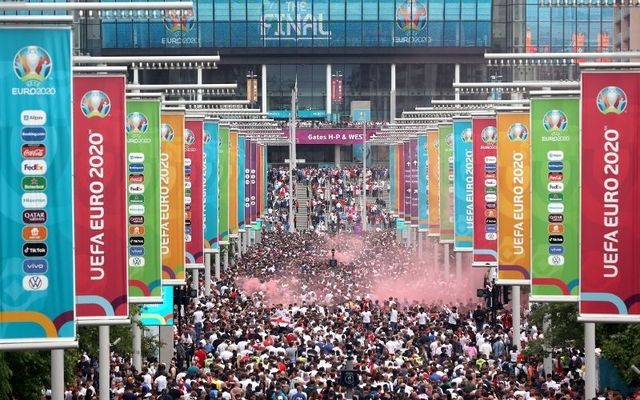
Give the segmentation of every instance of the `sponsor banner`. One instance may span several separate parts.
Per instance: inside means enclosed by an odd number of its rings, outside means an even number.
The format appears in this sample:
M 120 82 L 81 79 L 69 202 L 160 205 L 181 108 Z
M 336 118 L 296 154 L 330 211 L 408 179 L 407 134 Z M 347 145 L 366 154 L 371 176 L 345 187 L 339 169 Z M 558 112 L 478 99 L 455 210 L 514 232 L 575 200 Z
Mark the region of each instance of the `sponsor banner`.
M 497 196 L 497 138 L 496 117 L 473 117 L 472 122 L 473 138 L 472 142 L 473 162 L 473 224 L 473 267 L 488 267 L 497 266 L 497 242 L 498 238 L 497 227 L 498 216 L 497 207 L 497 200 L 493 196 L 485 197 L 491 195 Z
M 231 237 L 236 237 L 238 233 L 238 172 L 238 132 L 230 129 L 229 136 L 228 178 L 229 180 L 228 192 L 229 212 L 229 233 Z
M 456 119 L 453 120 L 454 169 L 453 173 L 454 185 L 454 250 L 466 252 L 472 251 L 473 220 L 474 220 L 473 207 L 473 160 L 472 147 L 473 133 L 470 119 Z
M 258 177 L 257 166 L 257 152 L 258 148 L 256 142 L 252 141 L 250 143 L 250 159 L 249 157 L 250 165 L 250 207 L 251 223 L 256 222 L 257 218 L 257 181 Z
M 229 166 L 229 126 L 219 126 L 219 154 L 218 158 L 219 166 L 219 174 L 218 178 L 219 186 L 218 229 L 218 240 L 219 244 L 228 244 L 229 238 Z
M 410 151 L 411 169 L 410 176 L 411 198 L 411 210 L 410 214 L 411 218 L 411 226 L 417 228 L 418 226 L 418 159 L 417 138 L 409 140 Z
M 254 220 L 252 214 L 251 202 L 252 190 L 252 181 L 255 182 L 255 175 L 253 181 L 251 178 L 253 147 L 253 142 L 248 137 L 245 142 L 245 154 L 244 161 L 245 163 L 243 176 L 244 188 L 244 212 L 245 216 L 244 223 L 247 227 L 252 224 Z
M 174 286 L 166 285 L 162 287 L 162 304 L 143 305 L 140 310 L 140 321 L 143 326 L 169 326 L 173 325 L 174 313 Z
M 440 226 L 440 243 L 453 243 L 454 238 L 453 233 L 453 205 L 454 201 L 453 196 L 453 132 L 451 124 L 440 124 L 438 128 L 439 150 L 439 189 L 440 193 L 439 198 Z
M 128 275 L 127 188 L 130 182 L 144 183 L 143 174 L 130 174 L 126 170 L 126 135 L 122 131 L 122 123 L 125 119 L 125 76 L 78 76 L 74 77 L 74 177 L 75 259 L 77 316 L 81 323 L 83 319 L 94 321 L 99 320 L 103 325 L 118 319 L 128 319 L 129 310 L 128 303 Z M 144 245 L 144 236 L 134 237 Z
M 185 242 L 184 238 L 185 226 L 184 212 L 185 208 L 185 173 L 190 167 L 185 165 L 185 138 L 184 134 L 185 120 L 184 113 L 163 111 L 161 115 L 161 126 L 160 130 L 161 144 L 160 168 L 161 230 L 162 270 L 162 283 L 168 285 L 185 285 Z
M 204 156 L 205 160 L 203 164 L 205 169 L 204 175 L 205 179 L 204 186 L 205 207 L 204 218 L 204 241 L 205 253 L 215 252 L 219 250 L 218 235 L 218 190 L 219 186 L 218 177 L 218 168 L 219 147 L 218 143 L 219 129 L 219 122 L 207 119 L 204 123 L 204 137 L 203 135 Z
M 579 143 L 580 124 L 579 98 L 539 98 L 531 100 L 531 202 L 532 206 L 531 251 L 531 295 L 533 301 L 577 301 L 579 286 L 579 271 L 578 262 L 579 240 Z M 550 171 L 549 166 L 558 162 L 562 163 L 562 171 Z M 562 238 L 562 243 L 550 243 L 553 237 Z M 563 208 L 563 212 L 549 212 L 550 205 L 552 211 L 556 208 Z
M 187 118 L 185 122 L 184 140 L 185 144 L 185 194 L 184 198 L 185 204 L 185 268 L 204 268 L 204 226 L 204 175 L 206 167 L 203 163 L 204 157 L 203 148 L 203 119 L 193 118 Z
M 438 237 L 440 234 L 440 213 L 439 204 L 440 200 L 439 157 L 439 138 L 437 130 L 429 130 L 427 133 L 427 146 L 428 178 L 427 186 L 428 198 L 427 209 L 428 207 L 428 236 Z
M 580 321 L 599 322 L 640 322 L 640 295 L 638 283 L 640 279 L 639 257 L 637 252 L 640 241 L 640 212 L 637 206 L 639 169 L 638 158 L 640 123 L 640 73 L 616 71 L 586 71 L 582 73 L 581 116 L 581 156 L 583 161 L 581 175 L 581 208 L 579 316 Z M 558 160 L 554 165 L 554 172 L 563 172 L 560 167 L 565 165 Z
M 74 258 L 74 233 L 72 163 L 72 114 L 71 31 L 67 28 L 11 28 L 1 27 L 0 36 L 3 44 L 0 48 L 0 93 L 3 98 L 0 115 L 0 142 L 5 150 L 0 160 L 0 184 L 2 191 L 0 198 L 0 261 L 2 265 L 0 272 L 0 349 L 9 350 L 28 345 L 34 348 L 62 348 L 76 345 L 76 304 Z
M 161 236 L 160 211 L 160 102 L 155 100 L 128 100 L 126 106 L 125 135 L 127 139 L 127 159 L 126 163 L 128 180 L 132 176 L 136 177 L 133 182 L 127 182 L 127 195 L 128 217 L 127 225 L 129 246 L 128 251 L 129 294 L 131 303 L 159 302 L 161 298 Z M 140 245 L 140 237 L 145 241 Z
M 296 129 L 296 142 L 299 144 L 327 144 L 350 145 L 362 145 L 363 141 L 363 129 Z M 377 130 L 367 129 L 367 140 L 369 140 L 374 134 L 379 132 Z M 288 137 L 289 134 L 288 129 L 285 133 L 283 130 L 283 136 Z
M 245 223 L 245 174 L 246 140 L 244 134 L 238 134 L 238 151 L 236 164 L 237 178 L 237 219 L 239 228 L 243 228 Z
M 398 146 L 398 177 L 399 175 L 398 184 L 398 206 L 399 204 L 398 214 L 399 218 L 405 218 L 406 200 L 406 186 L 407 182 L 406 173 L 404 143 L 401 143 L 396 146 Z
M 267 169 L 268 165 L 267 150 L 267 145 L 261 145 L 261 155 L 262 181 L 261 194 L 262 198 L 261 203 L 262 210 L 266 209 L 267 199 L 267 191 L 268 183 L 267 185 L 268 173 Z
M 262 193 L 262 188 L 265 177 L 264 176 L 264 171 L 262 167 L 263 153 L 262 149 L 262 145 L 257 144 L 256 151 L 256 173 L 257 177 L 256 182 L 256 204 L 257 218 L 260 217 L 263 210 L 263 201 L 261 193 Z
M 427 138 L 426 134 L 420 134 L 417 138 L 417 167 L 418 207 L 418 223 L 419 231 L 424 232 L 428 232 L 428 193 L 427 189 L 428 181 L 428 160 L 427 156 L 428 152 L 427 145 Z
M 410 142 L 407 141 L 401 145 L 403 153 L 403 191 L 404 195 L 403 210 L 403 217 L 406 221 L 407 225 L 411 224 L 410 223 L 411 215 L 411 200 L 412 196 L 411 179 L 411 172 L 412 164 L 411 159 Z
M 530 254 L 531 211 L 530 192 L 530 146 L 529 113 L 516 112 L 508 113 L 497 113 L 497 130 L 498 134 L 497 149 L 497 163 L 500 167 L 497 178 L 499 187 L 498 212 L 498 284 L 507 285 L 530 285 Z M 493 200 L 495 195 L 485 194 L 485 201 Z
M 395 158 L 396 149 L 395 151 L 396 145 L 389 145 L 389 184 L 390 188 L 389 193 L 389 202 L 388 206 L 392 213 L 394 213 L 396 209 L 395 196 L 396 175 L 395 177 L 396 170 L 396 156 Z

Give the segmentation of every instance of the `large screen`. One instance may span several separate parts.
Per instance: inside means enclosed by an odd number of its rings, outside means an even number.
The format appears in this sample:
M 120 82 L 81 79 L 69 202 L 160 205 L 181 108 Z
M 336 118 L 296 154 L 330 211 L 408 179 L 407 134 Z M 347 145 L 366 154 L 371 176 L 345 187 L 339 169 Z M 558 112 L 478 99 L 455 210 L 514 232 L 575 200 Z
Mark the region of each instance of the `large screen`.
M 104 48 L 174 48 L 189 47 L 214 48 L 361 47 L 489 47 L 491 42 L 491 24 L 492 0 L 194 0 L 195 10 L 187 15 L 179 16 L 171 12 L 164 17 L 141 19 L 102 18 L 102 40 Z

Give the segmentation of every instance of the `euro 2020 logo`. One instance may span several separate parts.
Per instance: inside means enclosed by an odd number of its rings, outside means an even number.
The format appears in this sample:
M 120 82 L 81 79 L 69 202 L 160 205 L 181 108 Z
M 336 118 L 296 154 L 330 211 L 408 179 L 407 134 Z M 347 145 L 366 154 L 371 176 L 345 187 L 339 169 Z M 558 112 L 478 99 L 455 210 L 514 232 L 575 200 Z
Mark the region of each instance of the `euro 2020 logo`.
M 170 124 L 162 124 L 161 127 L 161 136 L 164 141 L 171 142 L 174 138 L 175 135 L 174 130 Z
M 139 112 L 132 112 L 127 116 L 126 129 L 127 134 L 143 134 L 147 132 L 148 126 L 148 119 L 143 113 Z
M 428 12 L 425 6 L 417 0 L 407 0 L 397 8 L 396 15 L 396 23 L 399 29 L 403 31 L 413 31 L 418 32 L 424 29 L 427 23 L 427 18 Z
M 28 86 L 37 86 L 48 78 L 52 71 L 52 61 L 46 50 L 38 46 L 32 45 L 21 48 L 15 55 L 13 66 L 14 72 L 18 78 Z
M 621 88 L 614 86 L 604 87 L 598 94 L 597 99 L 597 104 L 598 108 L 602 114 L 607 114 L 611 113 L 616 114 L 620 114 L 625 111 L 628 103 L 627 95 Z
M 172 33 L 190 32 L 194 28 L 195 24 L 195 16 L 192 10 L 182 11 L 170 10 L 164 20 L 164 24 L 167 30 Z
M 209 132 L 205 131 L 203 137 L 203 143 L 206 144 L 210 142 L 211 138 L 211 134 Z
M 495 144 L 497 140 L 497 130 L 495 126 L 488 126 L 483 129 L 481 133 L 481 137 L 482 141 L 486 144 Z
M 101 118 L 105 118 L 109 114 L 111 103 L 107 94 L 99 90 L 93 90 L 86 92 L 82 98 L 80 106 L 81 110 L 85 117 L 90 118 L 96 117 Z
M 192 130 L 188 129 L 185 129 L 185 144 L 189 145 L 193 145 L 195 142 L 195 135 Z
M 471 143 L 473 134 L 472 133 L 472 129 L 470 128 L 465 128 L 461 133 L 461 139 L 463 143 Z
M 452 147 L 453 145 L 453 133 L 450 134 L 445 137 L 445 142 L 448 147 Z
M 515 123 L 508 129 L 508 136 L 511 141 L 526 141 L 528 137 L 528 131 L 525 125 L 521 123 Z
M 543 126 L 546 131 L 551 133 L 555 133 L 562 132 L 566 130 L 568 125 L 568 121 L 567 117 L 565 113 L 559 110 L 551 110 L 544 115 L 543 122 Z

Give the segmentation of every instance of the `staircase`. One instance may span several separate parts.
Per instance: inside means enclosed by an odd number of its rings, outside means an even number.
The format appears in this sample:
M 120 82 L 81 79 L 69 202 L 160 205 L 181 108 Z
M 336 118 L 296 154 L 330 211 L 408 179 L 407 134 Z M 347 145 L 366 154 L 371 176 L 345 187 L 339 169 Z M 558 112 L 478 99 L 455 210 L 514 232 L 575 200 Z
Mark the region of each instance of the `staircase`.
M 299 212 L 295 213 L 296 219 L 296 230 L 304 231 L 309 229 L 308 219 L 307 204 L 308 199 L 309 201 L 309 196 L 307 196 L 306 185 L 302 182 L 296 183 L 295 198 L 299 205 Z

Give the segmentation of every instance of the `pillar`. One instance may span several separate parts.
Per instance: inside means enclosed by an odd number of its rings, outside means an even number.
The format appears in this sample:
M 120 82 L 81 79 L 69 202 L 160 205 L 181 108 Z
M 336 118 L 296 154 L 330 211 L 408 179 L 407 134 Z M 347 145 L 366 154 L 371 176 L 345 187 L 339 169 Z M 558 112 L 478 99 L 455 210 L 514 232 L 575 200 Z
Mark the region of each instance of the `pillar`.
M 585 365 L 586 369 L 585 374 L 585 399 L 591 399 L 596 397 L 596 357 L 595 350 L 596 346 L 595 327 L 595 323 L 584 323 L 585 349 Z
M 139 372 L 142 367 L 142 356 L 141 352 L 142 344 L 142 331 L 139 325 L 138 325 L 140 317 L 138 313 L 134 313 L 132 320 L 132 334 L 133 364 L 134 368 Z
M 221 276 L 221 261 L 220 252 L 219 250 L 214 253 L 214 266 L 215 264 L 214 275 L 216 281 L 220 280 Z
M 454 78 L 454 82 L 456 83 L 460 83 L 460 64 L 455 64 Z M 459 88 L 455 88 L 455 100 L 458 101 L 460 100 L 460 90 Z
M 455 252 L 455 265 L 456 281 L 460 281 L 462 277 L 462 253 L 458 252 Z
M 209 296 L 211 295 L 211 269 L 212 265 L 211 260 L 211 253 L 205 253 L 204 258 L 205 268 L 204 279 L 205 283 L 204 288 L 204 295 L 208 297 Z
M 331 118 L 332 108 L 332 68 L 331 64 L 326 64 L 326 91 L 325 108 L 327 116 L 327 120 Z
M 261 73 L 261 98 L 262 102 L 261 103 L 261 110 L 264 114 L 268 111 L 268 107 L 267 86 L 267 66 L 266 64 L 262 64 Z
M 513 333 L 513 340 L 518 349 L 521 350 L 520 333 L 521 335 L 521 320 L 520 316 L 521 304 L 521 290 L 520 286 L 512 286 L 512 311 Z
M 334 160 L 335 166 L 339 168 L 341 163 L 341 147 L 339 144 L 335 144 L 337 145 L 334 145 Z
M 166 364 L 166 365 L 170 365 L 171 360 L 174 355 L 174 345 L 173 334 L 174 334 L 172 326 L 159 326 L 158 333 L 158 337 L 160 342 L 159 355 L 159 361 Z
M 202 85 L 203 83 L 203 71 L 201 67 L 197 69 L 197 83 L 198 85 Z M 203 99 L 203 94 L 201 89 L 200 88 L 197 92 L 197 100 L 200 101 Z
M 391 64 L 390 88 L 390 122 L 395 124 L 396 112 L 396 64 Z
M 64 400 L 65 397 L 64 392 L 64 350 L 60 349 L 52 349 L 51 352 L 51 374 L 52 400 Z
M 192 279 L 191 288 L 196 290 L 197 296 L 191 300 L 195 303 L 196 304 L 197 304 L 199 300 L 198 299 L 199 294 L 200 296 L 199 289 L 199 269 L 195 268 L 193 269 L 192 270 Z
M 222 268 L 223 271 L 227 271 L 227 270 L 229 267 L 229 246 L 227 243 L 226 247 L 227 246 L 226 250 L 224 253 L 224 260 Z
M 111 382 L 110 371 L 110 327 L 107 325 L 100 325 L 99 328 L 99 398 L 104 399 L 110 399 L 110 386 Z
M 437 237 L 435 239 L 434 237 L 434 242 L 433 261 L 433 267 L 434 271 L 439 272 L 440 268 L 439 263 L 439 245 Z
M 445 278 L 448 280 L 450 277 L 450 244 L 445 242 L 444 247 L 444 252 L 443 257 L 445 272 Z
M 418 231 L 417 236 L 418 234 L 418 255 L 419 261 L 422 261 L 423 253 L 423 246 L 424 232 Z

